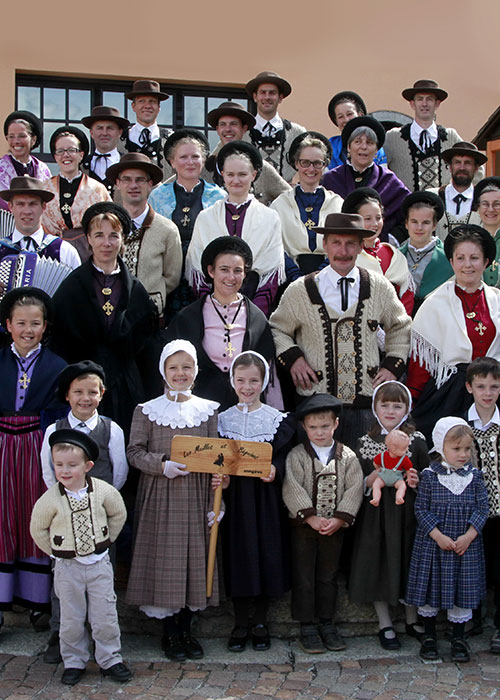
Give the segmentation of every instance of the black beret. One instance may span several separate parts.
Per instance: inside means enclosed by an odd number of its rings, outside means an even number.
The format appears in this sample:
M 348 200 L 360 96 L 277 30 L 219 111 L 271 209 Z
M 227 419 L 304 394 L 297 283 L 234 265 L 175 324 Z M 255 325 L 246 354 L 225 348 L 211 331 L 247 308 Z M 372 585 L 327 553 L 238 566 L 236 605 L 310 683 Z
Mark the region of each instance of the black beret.
M 81 149 L 83 152 L 83 156 L 82 161 L 85 160 L 88 155 L 90 146 L 89 145 L 89 141 L 85 133 L 77 127 L 67 125 L 63 125 L 55 130 L 50 139 L 50 151 L 53 157 L 56 146 L 56 141 L 62 133 L 69 133 L 76 137 L 80 144 Z
M 350 137 L 354 130 L 360 127 L 367 127 L 373 130 L 377 139 L 377 148 L 379 149 L 384 145 L 386 132 L 383 125 L 379 121 L 372 117 L 368 116 L 360 116 L 348 121 L 341 134 L 343 147 L 346 148 Z
M 328 138 L 321 133 L 316 131 L 306 131 L 295 137 L 290 146 L 287 156 L 287 160 L 292 167 L 296 170 L 295 163 L 297 156 L 297 152 L 305 138 L 310 137 L 322 141 L 327 150 L 326 157 L 328 165 L 332 157 L 332 145 Z
M 334 95 L 331 99 L 328 106 L 328 113 L 332 122 L 337 126 L 335 111 L 337 104 L 348 101 L 358 105 L 361 109 L 361 110 L 365 116 L 367 112 L 366 105 L 360 95 L 352 91 L 343 91 Z
M 341 414 L 343 402 L 335 396 L 329 394 L 319 393 L 318 394 L 314 394 L 300 403 L 296 410 L 296 415 L 299 419 L 303 419 L 307 414 L 330 410 L 332 411 L 337 415 Z
M 95 462 L 99 456 L 99 448 L 97 443 L 88 435 L 78 430 L 66 428 L 56 430 L 49 436 L 49 444 L 51 448 L 56 444 L 67 443 L 80 447 L 85 453 L 91 461 Z
M 105 374 L 102 366 L 89 360 L 85 360 L 80 362 L 68 365 L 60 372 L 58 379 L 57 396 L 60 401 L 64 403 L 71 384 L 74 380 L 83 375 L 92 374 L 96 375 L 101 378 L 104 385 L 105 381 Z
M 489 261 L 489 265 L 496 259 L 496 244 L 494 239 L 489 232 L 480 226 L 472 224 L 457 224 L 451 229 L 444 242 L 444 249 L 447 259 L 451 260 L 456 243 L 457 244 L 455 236 L 457 233 L 464 232 L 469 232 L 478 234 L 481 239 L 481 244 L 484 256 Z
M 401 209 L 404 219 L 406 220 L 409 209 L 417 203 L 422 203 L 427 204 L 436 211 L 437 222 L 441 219 L 445 211 L 445 206 L 443 200 L 437 194 L 424 190 L 423 190 L 410 193 L 402 202 Z
M 360 206 L 365 203 L 368 198 L 377 200 L 383 209 L 382 201 L 379 193 L 374 189 L 370 187 L 360 187 L 347 195 L 343 202 L 341 210 L 344 213 L 357 213 Z
M 24 110 L 18 110 L 10 113 L 4 121 L 4 135 L 7 136 L 9 126 L 12 122 L 20 119 L 28 122 L 31 126 L 36 139 L 33 148 L 35 148 L 40 144 L 42 137 L 42 121 L 32 113 Z
M 125 239 L 129 234 L 132 227 L 132 223 L 129 213 L 122 207 L 112 202 L 107 201 L 105 202 L 99 202 L 89 207 L 83 215 L 81 224 L 85 234 L 89 234 L 90 223 L 94 217 L 103 214 L 115 214 L 118 218 L 122 226 L 123 236 Z
M 40 289 L 33 287 L 20 287 L 11 290 L 4 296 L 0 304 L 0 323 L 5 329 L 6 325 L 6 320 L 10 317 L 13 306 L 16 302 L 24 297 L 33 297 L 41 301 L 45 305 L 47 321 L 51 322 L 52 316 L 52 301 L 50 296 Z
M 205 248 L 202 254 L 201 261 L 202 270 L 207 282 L 212 285 L 213 281 L 208 272 L 208 266 L 213 266 L 218 255 L 223 254 L 231 254 L 241 256 L 245 264 L 245 272 L 247 272 L 252 268 L 253 262 L 253 255 L 251 249 L 245 241 L 238 237 L 234 236 L 221 236 L 211 241 Z
M 167 138 L 164 144 L 164 155 L 167 161 L 170 163 L 168 156 L 169 152 L 176 143 L 181 139 L 190 137 L 200 142 L 200 144 L 208 154 L 210 151 L 210 146 L 207 137 L 201 131 L 191 128 L 183 128 L 175 131 Z
M 479 202 L 479 198 L 483 191 L 486 187 L 491 186 L 500 189 L 500 176 L 490 176 L 485 178 L 484 178 L 477 183 L 474 188 L 473 200 L 471 207 L 475 212 L 478 208 Z
M 220 173 L 222 171 L 226 158 L 238 152 L 246 154 L 250 159 L 254 168 L 257 172 L 257 176 L 260 174 L 263 164 L 262 156 L 260 152 L 253 144 L 243 141 L 231 141 L 223 146 L 217 155 L 217 167 Z

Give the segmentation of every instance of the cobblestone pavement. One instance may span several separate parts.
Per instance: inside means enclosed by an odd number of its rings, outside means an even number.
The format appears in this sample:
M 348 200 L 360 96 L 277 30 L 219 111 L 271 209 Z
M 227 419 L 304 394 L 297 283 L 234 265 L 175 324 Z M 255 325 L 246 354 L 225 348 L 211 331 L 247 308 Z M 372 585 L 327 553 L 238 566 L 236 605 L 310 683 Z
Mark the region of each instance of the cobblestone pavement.
M 248 651 L 239 656 L 225 651 L 224 640 L 203 640 L 206 656 L 201 663 L 190 662 L 180 665 L 165 661 L 158 649 L 158 639 L 124 635 L 124 658 L 136 674 L 128 684 L 117 684 L 101 678 L 95 663 L 89 663 L 87 673 L 79 684 L 70 689 L 60 684 L 62 667 L 43 664 L 40 654 L 46 643 L 47 635 L 35 635 L 29 631 L 4 628 L 0 637 L 0 699 L 14 700 L 71 698 L 99 700 L 124 700 L 130 698 L 158 700 L 164 698 L 183 700 L 263 700 L 274 698 L 285 700 L 341 700 L 346 697 L 361 700 L 444 700 L 448 698 L 472 698 L 476 700 L 500 697 L 500 658 L 488 653 L 488 632 L 472 641 L 473 655 L 470 663 L 459 665 L 449 661 L 449 643 L 440 640 L 443 663 L 421 663 L 417 657 L 418 643 L 401 635 L 402 650 L 397 653 L 384 652 L 373 637 L 350 638 L 346 652 L 309 656 L 300 651 L 296 642 L 273 640 L 272 649 L 264 654 Z

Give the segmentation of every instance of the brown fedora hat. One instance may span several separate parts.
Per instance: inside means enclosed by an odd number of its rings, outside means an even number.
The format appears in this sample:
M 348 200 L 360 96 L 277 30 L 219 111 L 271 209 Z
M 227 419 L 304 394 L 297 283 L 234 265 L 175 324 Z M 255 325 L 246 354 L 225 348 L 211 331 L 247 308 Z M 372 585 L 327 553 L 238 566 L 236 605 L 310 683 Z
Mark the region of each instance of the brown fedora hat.
M 133 152 L 122 155 L 119 162 L 112 165 L 106 170 L 106 177 L 111 182 L 115 182 L 119 174 L 123 171 L 129 169 L 138 169 L 142 170 L 148 174 L 155 185 L 159 183 L 163 178 L 163 171 L 148 158 L 148 156 L 139 152 Z
M 150 95 L 156 97 L 161 101 L 168 99 L 170 96 L 166 93 L 161 92 L 159 82 L 152 80 L 141 79 L 134 82 L 132 91 L 125 95 L 127 99 L 133 100 L 139 96 L 146 96 Z
M 240 119 L 244 125 L 247 125 L 250 129 L 255 125 L 256 121 L 255 117 L 240 104 L 236 102 L 228 101 L 222 103 L 216 108 L 207 113 L 207 123 L 212 127 L 216 129 L 217 128 L 220 117 L 225 116 L 234 116 Z
M 38 179 L 28 176 L 13 177 L 10 183 L 10 188 L 7 190 L 0 191 L 0 197 L 9 202 L 15 195 L 31 195 L 38 196 L 45 202 L 51 201 L 55 195 L 43 188 L 43 182 Z
M 91 115 L 82 118 L 80 122 L 89 128 L 97 121 L 111 121 L 116 123 L 120 128 L 125 130 L 130 126 L 130 122 L 125 118 L 120 116 L 119 110 L 114 107 L 100 105 L 92 108 Z
M 423 79 L 415 82 L 413 86 L 402 91 L 402 95 L 405 100 L 412 101 L 416 93 L 429 93 L 434 94 L 439 101 L 444 101 L 448 96 L 447 92 L 439 87 L 439 85 L 436 81 L 429 79 Z
M 329 234 L 344 235 L 357 235 L 363 238 L 373 236 L 373 231 L 366 230 L 364 227 L 364 221 L 362 216 L 358 214 L 344 213 L 333 213 L 326 216 L 324 227 L 314 227 L 311 229 L 317 233 L 325 235 Z
M 451 163 L 452 158 L 457 155 L 462 156 L 469 156 L 474 158 L 478 166 L 487 162 L 488 158 L 486 155 L 479 151 L 475 145 L 469 142 L 461 141 L 455 143 L 452 147 L 442 151 L 441 155 L 447 164 Z
M 246 84 L 245 88 L 250 97 L 254 97 L 253 96 L 260 84 L 268 83 L 276 85 L 278 87 L 280 94 L 286 97 L 292 92 L 291 84 L 276 73 L 268 71 L 265 71 L 260 73 Z

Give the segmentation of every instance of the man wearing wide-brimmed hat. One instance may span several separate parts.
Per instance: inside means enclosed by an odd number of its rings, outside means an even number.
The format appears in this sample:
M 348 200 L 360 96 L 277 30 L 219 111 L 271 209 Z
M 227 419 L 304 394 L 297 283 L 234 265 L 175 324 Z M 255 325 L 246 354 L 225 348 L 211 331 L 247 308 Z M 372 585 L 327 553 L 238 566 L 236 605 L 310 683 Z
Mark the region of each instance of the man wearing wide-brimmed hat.
M 481 220 L 479 214 L 471 209 L 474 195 L 474 189 L 473 182 L 481 166 L 487 162 L 487 156 L 479 151 L 473 143 L 459 141 L 450 148 L 444 150 L 441 155 L 450 170 L 451 182 L 438 188 L 431 189 L 431 191 L 441 197 L 445 207 L 445 213 L 438 223 L 436 234 L 443 242 L 451 229 L 458 224 L 474 224 L 481 225 Z
M 200 177 L 223 187 L 223 180 L 216 166 L 216 157 L 221 148 L 229 142 L 243 140 L 244 136 L 255 124 L 256 118 L 240 104 L 236 102 L 230 101 L 222 103 L 216 108 L 207 113 L 207 123 L 217 131 L 220 141 L 207 160 Z M 283 192 L 289 190 L 290 186 L 270 163 L 263 161 L 261 172 L 253 183 L 253 191 L 257 199 L 262 203 L 268 205 Z
M 356 258 L 361 251 L 363 238 L 372 236 L 373 232 L 364 229 L 363 219 L 359 214 L 333 213 L 327 216 L 323 227 L 312 229 L 323 236 L 323 247 L 329 261 L 328 267 L 296 280 L 287 288 L 276 311 L 271 316 L 270 321 L 275 342 L 278 366 L 289 371 L 299 396 L 307 396 L 317 393 L 329 393 L 343 400 L 345 409 L 339 440 L 350 447 L 369 428 L 371 397 L 375 386 L 385 381 L 399 378 L 405 371 L 409 348 L 411 322 L 391 283 L 383 276 L 356 266 Z M 381 364 L 377 339 L 380 326 L 385 330 L 385 358 Z
M 160 110 L 160 103 L 168 99 L 169 95 L 161 91 L 159 83 L 154 80 L 141 79 L 134 82 L 132 91 L 126 94 L 126 98 L 132 100 L 132 108 L 136 115 L 137 122 L 128 130 L 125 141 L 126 152 L 140 152 L 146 155 L 161 167 L 164 162 L 163 154 L 164 150 L 164 143 L 172 131 L 164 127 L 158 127 L 157 120 Z M 171 175 L 171 171 L 168 167 L 164 172 L 165 177 Z
M 101 105 L 93 108 L 90 115 L 84 117 L 80 120 L 89 130 L 96 149 L 84 159 L 81 166 L 82 171 L 106 186 L 111 196 L 113 196 L 113 187 L 106 177 L 106 172 L 109 167 L 119 162 L 121 156 L 125 151 L 121 138 L 130 125 L 128 120 L 120 116 L 119 110 L 114 107 Z
M 0 241 L 0 260 L 10 255 L 17 255 L 23 251 L 35 252 L 42 257 L 51 258 L 65 264 L 74 269 L 79 266 L 81 262 L 77 251 L 71 244 L 54 235 L 46 234 L 41 225 L 42 214 L 48 202 L 54 198 L 54 194 L 46 190 L 43 183 L 38 179 L 26 176 L 12 178 L 9 190 L 0 190 L 0 196 L 8 202 L 9 209 L 13 214 L 15 225 L 14 231 Z M 28 282 L 18 286 L 29 286 Z
M 163 317 L 167 296 L 178 286 L 182 268 L 182 251 L 180 235 L 176 225 L 170 220 L 157 213 L 147 201 L 153 187 L 162 181 L 163 171 L 145 155 L 141 153 L 130 153 L 122 156 L 119 162 L 108 168 L 106 175 L 116 188 L 121 198 L 122 205 L 132 218 L 132 229 L 124 241 L 125 249 L 122 258 L 129 271 L 141 281 L 158 309 L 159 316 Z
M 294 168 L 287 162 L 286 155 L 294 138 L 306 130 L 303 126 L 282 118 L 278 112 L 278 108 L 283 99 L 290 95 L 292 89 L 290 83 L 275 73 L 268 70 L 260 73 L 246 84 L 246 90 L 257 106 L 257 112 L 255 126 L 251 128 L 245 136 L 245 140 L 250 140 L 261 152 L 264 160 L 270 163 L 287 182 L 291 182 L 295 172 Z
M 405 184 L 412 191 L 440 187 L 450 182 L 450 173 L 442 156 L 443 152 L 457 142 L 462 140 L 456 130 L 438 125 L 435 120 L 437 111 L 440 105 L 449 95 L 435 80 L 424 79 L 415 81 L 413 86 L 402 91 L 402 96 L 410 105 L 414 113 L 414 120 L 409 124 L 392 129 L 387 133 L 385 144 L 388 166 Z

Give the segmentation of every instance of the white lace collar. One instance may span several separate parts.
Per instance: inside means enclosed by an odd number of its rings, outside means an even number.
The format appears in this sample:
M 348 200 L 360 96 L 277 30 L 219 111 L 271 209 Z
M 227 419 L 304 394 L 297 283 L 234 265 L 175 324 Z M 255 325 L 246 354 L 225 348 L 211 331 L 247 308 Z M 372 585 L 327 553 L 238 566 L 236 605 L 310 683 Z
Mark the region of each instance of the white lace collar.
M 235 405 L 219 415 L 218 429 L 221 436 L 231 439 L 248 440 L 259 442 L 271 441 L 273 438 L 280 424 L 286 415 L 278 410 L 263 403 L 257 410 L 249 412 L 242 412 Z
M 141 405 L 141 409 L 144 415 L 146 415 L 150 421 L 162 426 L 167 426 L 174 429 L 179 428 L 191 428 L 197 426 L 206 421 L 212 416 L 219 406 L 219 403 L 195 396 L 191 396 L 187 401 L 181 402 L 175 402 L 168 399 L 166 395 L 162 395 Z
M 440 465 L 447 473 L 440 473 L 441 469 L 435 469 L 439 483 L 451 493 L 457 496 L 461 494 L 470 484 L 473 478 L 473 466 L 469 464 L 459 469 L 454 468 L 444 461 Z

